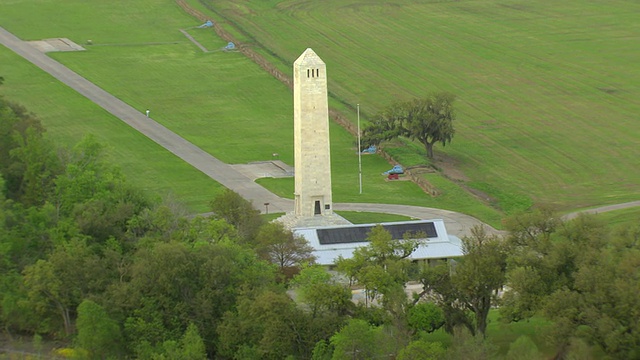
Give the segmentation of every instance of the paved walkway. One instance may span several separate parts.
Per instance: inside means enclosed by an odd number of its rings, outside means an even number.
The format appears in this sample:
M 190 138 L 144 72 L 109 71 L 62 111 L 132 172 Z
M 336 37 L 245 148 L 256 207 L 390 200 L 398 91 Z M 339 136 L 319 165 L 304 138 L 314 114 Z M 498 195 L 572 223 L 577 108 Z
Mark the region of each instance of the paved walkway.
M 632 202 L 603 206 L 595 208 L 583 210 L 578 211 L 567 214 L 562 217 L 566 220 L 570 220 L 576 218 L 579 214 L 583 213 L 588 214 L 595 214 L 612 211 L 635 207 L 640 207 L 640 201 L 632 201 Z
M 222 162 L 150 118 L 138 110 L 125 103 L 49 57 L 28 43 L 21 40 L 0 26 L 0 43 L 67 85 L 132 127 L 224 186 L 237 192 L 250 201 L 259 209 L 263 210 L 263 204 L 268 202 L 270 213 L 293 211 L 293 201 L 279 197 L 257 184 L 248 176 L 238 171 L 232 166 Z M 445 210 L 413 206 L 363 203 L 355 204 L 344 204 L 336 203 L 334 209 L 340 211 L 366 211 L 398 214 L 421 219 L 443 219 L 450 234 L 462 237 L 468 235 L 472 226 L 484 224 L 476 219 L 467 215 Z M 585 212 L 601 212 L 613 210 L 622 207 L 640 206 L 640 201 L 589 210 Z M 496 230 L 488 226 L 488 230 Z

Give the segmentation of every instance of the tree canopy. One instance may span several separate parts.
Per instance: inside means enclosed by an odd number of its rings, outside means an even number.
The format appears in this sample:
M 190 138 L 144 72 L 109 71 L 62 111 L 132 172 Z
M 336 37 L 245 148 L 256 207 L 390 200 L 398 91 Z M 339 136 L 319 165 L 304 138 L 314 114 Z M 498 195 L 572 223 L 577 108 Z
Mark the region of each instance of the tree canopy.
M 504 321 L 520 321 L 541 314 L 552 322 L 552 337 L 557 343 L 557 358 L 587 358 L 592 347 L 612 358 L 639 358 L 640 331 L 635 314 L 640 314 L 640 227 L 630 227 L 614 231 L 591 215 L 566 222 L 549 210 L 539 209 L 504 220 L 509 236 L 497 239 L 476 228 L 463 242 L 465 256 L 442 266 L 421 266 L 408 259 L 424 235 L 395 239 L 381 226 L 375 226 L 368 235 L 369 244 L 354 251 L 352 257 L 338 260 L 335 271 L 309 264 L 312 260 L 308 244 L 277 223 L 265 223 L 250 203 L 228 190 L 211 201 L 213 217 L 191 216 L 172 200 L 153 201 L 128 181 L 119 169 L 106 161 L 106 147 L 89 135 L 71 149 L 53 147 L 35 115 L 0 98 L 0 196 L 0 325 L 7 334 L 33 335 L 35 339 L 51 339 L 74 347 L 77 355 L 92 358 L 187 359 L 338 359 L 342 358 L 457 359 L 488 359 L 496 354 L 485 338 L 489 308 L 498 306 Z M 512 343 L 506 358 L 537 357 L 534 335 Z M 454 335 L 450 345 L 430 341 L 427 334 L 442 327 Z M 291 282 L 278 281 L 277 271 L 290 266 L 302 268 Z M 407 281 L 420 281 L 426 291 L 410 300 L 407 294 Z M 350 286 L 356 284 L 365 289 L 367 304 L 358 304 Z
M 443 309 L 445 317 L 445 328 L 448 332 L 452 333 L 456 325 L 465 325 L 472 335 L 479 333 L 484 337 L 486 333 L 488 311 L 497 303 L 497 292 L 505 283 L 506 259 L 506 252 L 501 240 L 497 237 L 488 235 L 483 227 L 474 227 L 471 236 L 463 238 L 463 257 L 455 260 L 454 265 L 444 264 L 434 267 L 424 268 L 421 275 L 421 281 L 424 288 L 423 295 L 430 294 Z
M 541 312 L 554 322 L 553 338 L 558 346 L 558 356 L 565 356 L 577 338 L 599 346 L 605 353 L 614 358 L 628 359 L 640 357 L 640 327 L 634 314 L 640 313 L 640 302 L 637 295 L 640 291 L 640 226 L 612 230 L 593 216 L 583 215 L 574 220 L 566 222 L 560 221 L 556 215 L 546 210 L 537 210 L 530 214 L 518 215 L 506 222 L 512 234 L 509 239 L 512 249 L 508 262 L 507 283 L 508 289 L 503 298 L 501 313 L 507 320 L 516 321 L 529 318 L 534 314 Z

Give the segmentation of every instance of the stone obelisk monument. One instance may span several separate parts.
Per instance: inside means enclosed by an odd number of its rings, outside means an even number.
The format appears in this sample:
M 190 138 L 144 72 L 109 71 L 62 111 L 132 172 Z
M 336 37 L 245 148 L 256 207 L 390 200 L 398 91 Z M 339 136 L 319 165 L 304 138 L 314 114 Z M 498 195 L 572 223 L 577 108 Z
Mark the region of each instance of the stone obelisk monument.
M 294 93 L 294 133 L 295 201 L 294 214 L 298 217 L 306 217 L 333 215 L 332 206 L 331 176 L 329 126 L 326 65 L 311 48 L 307 48 L 294 63 L 293 89 Z

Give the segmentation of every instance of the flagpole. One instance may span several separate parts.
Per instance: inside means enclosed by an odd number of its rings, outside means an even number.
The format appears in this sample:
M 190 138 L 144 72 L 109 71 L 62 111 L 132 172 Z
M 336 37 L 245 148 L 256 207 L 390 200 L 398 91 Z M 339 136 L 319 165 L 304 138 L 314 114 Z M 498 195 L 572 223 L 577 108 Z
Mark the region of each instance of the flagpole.
M 360 120 L 360 108 L 358 103 L 357 105 L 357 119 L 358 151 L 359 175 L 359 193 L 362 194 L 362 171 L 361 152 L 361 141 Z

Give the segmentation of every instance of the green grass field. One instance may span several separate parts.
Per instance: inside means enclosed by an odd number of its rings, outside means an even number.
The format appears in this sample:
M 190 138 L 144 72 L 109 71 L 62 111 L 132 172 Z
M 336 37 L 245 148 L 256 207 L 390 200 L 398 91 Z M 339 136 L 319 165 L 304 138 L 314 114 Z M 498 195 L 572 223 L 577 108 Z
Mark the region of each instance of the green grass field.
M 634 200 L 640 197 L 640 172 L 631 170 L 639 166 L 640 123 L 632 121 L 640 108 L 637 98 L 640 75 L 635 64 L 638 52 L 630 43 L 640 32 L 631 15 L 640 11 L 636 3 L 617 2 L 602 12 L 597 3 L 584 3 L 574 0 L 551 6 L 540 1 L 513 1 L 431 2 L 427 1 L 311 2 L 289 1 L 233 2 L 222 0 L 212 4 L 230 20 L 213 18 L 229 29 L 232 22 L 240 28 L 232 31 L 290 72 L 290 64 L 305 47 L 313 47 L 328 65 L 333 105 L 360 103 L 366 117 L 394 99 L 420 95 L 432 90 L 449 90 L 459 95 L 456 139 L 449 147 L 438 149 L 438 155 L 446 154 L 466 175 L 464 185 L 487 193 L 497 207 L 508 213 L 529 207 L 533 203 L 548 203 L 564 210 Z M 193 29 L 200 23 L 187 15 L 172 0 L 139 0 L 135 2 L 61 1 L 34 0 L 5 3 L 0 14 L 1 25 L 26 40 L 65 36 L 81 44 L 92 41 L 85 52 L 49 54 L 53 57 L 143 112 L 148 107 L 153 118 L 225 162 L 236 163 L 270 159 L 275 151 L 284 162 L 292 164 L 292 98 L 289 90 L 239 53 L 203 52 L 178 31 L 183 28 L 209 49 L 218 50 L 226 44 L 210 30 Z M 198 211 L 217 185 L 194 185 L 174 178 L 181 176 L 211 184 L 201 175 L 166 174 L 170 161 L 132 140 L 125 141 L 134 153 L 119 153 L 122 136 L 145 139 L 123 126 L 97 108 L 89 115 L 75 116 L 91 105 L 45 76 L 2 48 L 8 66 L 1 69 L 7 81 L 1 92 L 39 114 L 54 137 L 62 141 L 74 141 L 86 132 L 95 132 L 114 148 L 115 158 L 130 176 L 151 189 L 172 190 Z M 379 174 L 390 166 L 378 156 L 363 157 L 364 194 L 358 194 L 357 160 L 351 135 L 337 126 L 331 126 L 334 201 L 398 203 L 436 207 L 465 212 L 498 227 L 504 213 L 490 207 L 455 183 L 437 174 L 424 175 L 443 195 L 433 198 L 409 182 L 388 182 Z M 405 165 L 424 163 L 420 148 L 400 141 L 388 151 Z M 261 179 L 259 183 L 288 198 L 294 189 L 292 179 Z M 148 176 L 136 170 L 147 167 L 156 169 Z M 202 10 L 212 3 L 191 1 Z M 29 13 L 30 22 L 21 20 Z
M 461 2 L 420 0 L 364 1 L 246 1 L 219 0 L 205 2 L 225 17 L 227 26 L 236 25 L 244 32 L 244 40 L 266 55 L 275 54 L 273 59 L 281 61 L 284 70 L 305 47 L 312 47 L 328 65 L 330 89 L 338 99 L 351 104 L 359 103 L 364 114 L 371 114 L 398 98 L 409 98 L 441 89 L 458 94 L 457 134 L 452 144 L 440 152 L 452 157 L 468 178 L 468 185 L 488 193 L 507 209 L 529 202 L 544 203 L 566 210 L 640 199 L 640 125 L 637 115 L 640 111 L 640 67 L 640 49 L 635 45 L 640 38 L 640 3 L 632 1 L 611 2 L 572 0 L 552 3 L 540 0 L 470 1 Z
M 152 196 L 177 198 L 193 211 L 200 212 L 208 211 L 208 202 L 220 190 L 222 186 L 139 133 L 131 130 L 128 126 L 90 101 L 25 61 L 5 48 L 0 46 L 0 61 L 5 79 L 5 83 L 0 89 L 1 94 L 24 105 L 41 119 L 47 128 L 48 136 L 55 142 L 63 146 L 71 147 L 87 134 L 93 134 L 107 146 L 107 154 L 112 162 L 119 165 L 131 182 Z
M 597 215 L 600 218 L 604 219 L 604 221 L 614 227 L 621 226 L 633 225 L 637 227 L 639 223 L 637 219 L 640 219 L 640 208 L 630 208 L 628 209 L 618 210 L 605 213 L 601 213 Z
M 149 108 L 154 119 L 225 162 L 236 163 L 271 159 L 272 153 L 279 153 L 281 160 L 291 164 L 293 157 L 292 95 L 289 90 L 239 53 L 216 51 L 204 53 L 181 34 L 179 29 L 188 29 L 190 34 L 209 49 L 220 49 L 226 44 L 210 30 L 192 29 L 199 23 L 184 14 L 171 0 L 139 0 L 135 6 L 116 5 L 97 8 L 86 2 L 39 1 L 31 24 L 46 23 L 47 26 L 35 27 L 18 20 L 20 15 L 32 10 L 35 3 L 30 1 L 8 4 L 7 11 L 0 14 L 0 20 L 4 27 L 26 40 L 56 37 L 67 37 L 82 45 L 91 40 L 85 52 L 48 54 L 141 111 Z M 334 198 L 336 202 L 362 202 L 403 203 L 443 208 L 466 212 L 499 227 L 501 214 L 469 195 L 462 203 L 459 198 L 444 196 L 432 199 L 411 182 L 387 182 L 381 174 L 391 166 L 379 156 L 363 157 L 364 194 L 358 194 L 357 157 L 352 136 L 339 126 L 331 125 Z M 28 81 L 29 74 L 11 71 L 6 73 L 7 83 L 3 92 L 10 98 L 21 102 L 38 114 L 58 139 L 73 140 L 83 133 L 97 132 L 116 148 L 120 143 L 115 136 L 131 131 L 113 119 L 114 128 L 94 126 L 96 122 L 67 115 L 77 113 L 78 100 L 60 100 L 42 103 L 43 94 L 22 92 L 14 86 Z M 162 158 L 144 160 L 137 156 L 117 154 L 116 159 L 127 169 L 139 169 L 142 164 L 165 163 Z M 274 191 L 293 183 L 289 180 L 267 180 L 260 182 Z M 177 192 L 192 191 L 197 194 L 198 190 L 189 184 L 176 182 Z M 61 99 L 71 92 L 67 89 L 61 91 L 43 87 L 42 93 L 60 92 Z M 16 57 L 9 57 L 16 66 L 30 67 Z M 146 181 L 162 179 L 163 169 Z M 98 9 L 103 16 L 97 17 L 88 16 Z M 81 24 L 82 20 L 91 21 L 91 25 Z M 47 22 L 46 18 L 56 18 L 55 22 Z M 131 170 L 134 177 L 141 175 Z M 144 156 L 154 156 L 151 151 Z
M 346 219 L 350 222 L 354 224 L 377 224 L 387 222 L 394 222 L 416 220 L 409 217 L 393 214 L 386 214 L 366 212 L 346 211 L 339 211 L 338 214 Z

